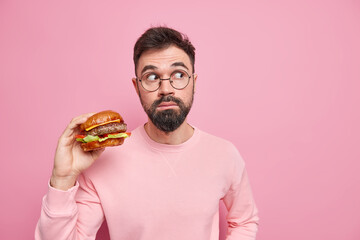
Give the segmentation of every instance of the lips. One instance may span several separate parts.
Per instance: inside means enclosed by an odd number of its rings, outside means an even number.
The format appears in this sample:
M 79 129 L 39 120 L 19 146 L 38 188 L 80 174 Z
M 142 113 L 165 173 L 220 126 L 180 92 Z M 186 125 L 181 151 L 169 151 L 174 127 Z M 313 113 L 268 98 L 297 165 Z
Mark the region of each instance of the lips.
M 178 107 L 178 104 L 174 102 L 161 102 L 157 107 L 157 108 L 162 109 L 166 109 Z
M 153 103 L 151 106 L 152 111 L 155 113 L 156 110 L 160 111 L 164 110 L 168 110 L 172 109 L 173 110 L 178 109 L 182 109 L 184 106 L 183 102 L 180 99 L 176 98 L 173 96 L 167 95 L 169 96 L 163 96 L 159 99 L 153 102 Z
M 177 104 L 173 102 L 163 102 L 159 104 L 158 107 L 167 106 L 177 106 Z

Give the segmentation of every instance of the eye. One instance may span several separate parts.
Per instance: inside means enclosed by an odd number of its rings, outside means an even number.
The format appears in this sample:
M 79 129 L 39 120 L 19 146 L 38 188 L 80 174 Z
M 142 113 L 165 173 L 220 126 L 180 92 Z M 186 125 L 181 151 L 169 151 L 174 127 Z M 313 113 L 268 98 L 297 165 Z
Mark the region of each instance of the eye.
M 185 78 L 185 73 L 181 72 L 174 72 L 172 75 L 172 79 L 177 80 Z
M 144 74 L 146 75 L 142 78 L 145 80 L 150 81 L 155 81 L 159 79 L 159 76 L 153 73 L 147 73 L 149 74 Z

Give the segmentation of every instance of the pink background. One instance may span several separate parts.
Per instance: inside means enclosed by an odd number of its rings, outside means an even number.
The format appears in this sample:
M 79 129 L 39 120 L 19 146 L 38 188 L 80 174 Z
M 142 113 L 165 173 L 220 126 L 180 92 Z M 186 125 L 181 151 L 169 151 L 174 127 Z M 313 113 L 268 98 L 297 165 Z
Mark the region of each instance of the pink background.
M 196 69 L 198 80 L 194 105 L 189 117 L 190 122 L 201 129 L 230 140 L 236 145 L 246 161 L 253 190 L 260 213 L 261 222 L 257 239 L 284 240 L 360 240 L 360 149 L 359 105 L 360 73 L 360 2 L 353 0 L 324 1 L 199 1 L 69 1 L 20 1 L 0 0 L 0 94 L 2 135 L 0 139 L 1 153 L 0 239 L 32 239 L 40 210 L 41 200 L 47 189 L 47 182 L 50 176 L 57 139 L 72 117 L 88 112 L 112 109 L 121 112 L 131 129 L 147 120 L 130 81 L 134 74 L 132 48 L 137 38 L 151 25 L 166 24 L 188 34 L 197 50 Z M 221 203 L 221 239 L 223 239 L 226 227 L 224 207 Z M 97 236 L 102 239 L 108 239 L 104 226 Z

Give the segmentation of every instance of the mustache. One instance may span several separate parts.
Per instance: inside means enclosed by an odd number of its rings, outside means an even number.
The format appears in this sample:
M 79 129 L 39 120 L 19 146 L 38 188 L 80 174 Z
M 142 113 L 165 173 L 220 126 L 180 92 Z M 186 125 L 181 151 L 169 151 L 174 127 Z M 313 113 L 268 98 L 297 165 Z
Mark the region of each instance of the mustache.
M 177 104 L 179 106 L 183 105 L 183 104 L 182 100 L 179 99 L 172 96 L 162 96 L 161 98 L 155 101 L 153 101 L 155 102 L 151 105 L 155 108 L 163 102 L 173 102 Z

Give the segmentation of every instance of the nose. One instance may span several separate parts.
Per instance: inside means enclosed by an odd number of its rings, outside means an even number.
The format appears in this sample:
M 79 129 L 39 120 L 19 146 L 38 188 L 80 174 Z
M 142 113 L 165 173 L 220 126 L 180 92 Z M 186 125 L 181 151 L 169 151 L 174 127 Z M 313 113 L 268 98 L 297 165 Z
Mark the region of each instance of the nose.
M 173 95 L 174 93 L 174 89 L 170 83 L 170 80 L 166 79 L 162 80 L 161 79 L 160 86 L 158 92 L 158 93 L 160 96 Z

